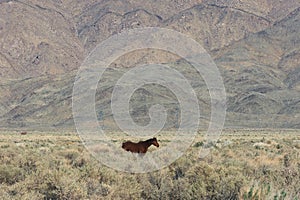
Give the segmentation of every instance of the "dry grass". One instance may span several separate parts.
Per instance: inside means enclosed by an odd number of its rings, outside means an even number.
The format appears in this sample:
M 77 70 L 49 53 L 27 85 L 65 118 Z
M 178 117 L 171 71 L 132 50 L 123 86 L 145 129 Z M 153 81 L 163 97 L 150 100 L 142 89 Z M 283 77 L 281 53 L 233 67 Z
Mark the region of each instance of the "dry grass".
M 88 153 L 75 133 L 56 133 L 30 132 L 26 135 L 21 135 L 17 132 L 11 131 L 1 131 L 0 136 L 0 199 L 7 199 L 300 199 L 300 152 L 299 148 L 300 142 L 300 132 L 291 130 L 285 131 L 263 130 L 264 131 L 244 130 L 239 131 L 228 130 L 223 133 L 216 143 L 210 145 L 211 152 L 207 157 L 200 159 L 199 154 L 204 138 L 203 134 L 199 133 L 185 155 L 169 166 L 159 171 L 143 174 L 130 174 L 113 170 L 100 164 Z M 157 136 L 161 147 L 167 146 L 172 138 L 173 133 L 165 133 Z M 114 133 L 115 144 L 119 144 L 126 139 L 122 134 Z M 107 151 L 106 147 L 95 147 L 99 151 L 103 152 Z M 155 151 L 154 147 L 149 151 Z

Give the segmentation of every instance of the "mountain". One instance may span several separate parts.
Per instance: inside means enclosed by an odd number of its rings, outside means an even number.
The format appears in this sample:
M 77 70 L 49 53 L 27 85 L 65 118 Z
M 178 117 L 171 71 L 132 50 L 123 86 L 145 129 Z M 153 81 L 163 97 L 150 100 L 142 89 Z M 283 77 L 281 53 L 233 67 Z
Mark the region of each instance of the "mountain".
M 41 1 L 31 0 L 25 1 L 17 0 L 13 1 L 4 0 L 0 2 L 0 120 L 0 128 L 29 128 L 48 129 L 57 127 L 74 128 L 72 113 L 72 91 L 77 70 L 87 55 L 102 41 L 117 33 L 133 28 L 153 26 L 172 29 L 185 34 L 199 42 L 213 58 L 222 75 L 227 95 L 227 110 L 226 127 L 257 128 L 300 128 L 300 122 L 300 13 L 300 2 L 296 0 L 223 1 L 209 0 L 143 1 L 128 0 L 122 1 L 95 0 L 81 1 L 61 0 Z M 191 82 L 197 94 L 201 111 L 201 127 L 207 127 L 210 116 L 210 99 L 204 80 L 184 61 L 169 53 L 158 50 L 142 50 L 129 53 L 117 59 L 111 69 L 106 72 L 98 86 L 96 98 L 96 111 L 104 126 L 114 127 L 110 106 L 111 93 L 118 78 L 132 67 L 147 63 L 167 63 L 185 75 Z M 148 85 L 135 92 L 130 104 L 132 118 L 139 124 L 145 125 L 149 122 L 148 111 L 152 104 L 162 103 L 168 110 L 167 127 L 176 127 L 178 123 L 178 103 L 173 93 L 160 86 Z
M 1 45 L 0 50 L 0 76 L 6 78 L 24 78 L 49 74 L 50 75 L 62 74 L 76 69 L 84 58 L 84 50 L 82 47 L 81 42 L 76 35 L 76 30 L 72 21 L 68 15 L 61 10 L 58 6 L 52 5 L 44 1 L 45 3 L 38 1 L 26 2 L 28 1 L 2 1 L 0 5 L 0 41 Z

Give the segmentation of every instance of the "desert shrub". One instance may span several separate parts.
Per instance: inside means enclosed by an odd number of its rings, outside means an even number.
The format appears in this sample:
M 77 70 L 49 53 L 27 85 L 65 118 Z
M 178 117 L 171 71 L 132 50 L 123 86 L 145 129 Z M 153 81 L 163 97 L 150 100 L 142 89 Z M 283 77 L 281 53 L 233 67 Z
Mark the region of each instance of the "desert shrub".
M 88 156 L 84 155 L 81 155 L 77 157 L 73 160 L 72 165 L 77 168 L 81 168 L 85 166 L 90 163 L 90 160 Z
M 196 142 L 194 145 L 194 147 L 202 147 L 204 145 L 203 141 L 199 141 L 201 142 Z
M 34 173 L 36 171 L 37 165 L 37 158 L 40 157 L 34 154 L 29 154 L 31 155 L 27 155 L 20 158 L 18 158 L 18 166 L 23 169 L 26 173 L 26 175 L 32 173 Z
M 74 163 L 75 159 L 79 157 L 80 155 L 78 151 L 70 150 L 66 151 L 64 151 L 61 153 L 66 159 L 70 160 L 71 164 Z
M 258 199 L 259 198 L 258 193 L 258 189 L 255 193 L 254 190 L 254 186 L 252 186 L 248 192 L 244 193 L 243 198 L 245 200 L 249 200 L 247 199 L 251 200 L 254 199 Z
M 204 148 L 217 148 L 216 143 L 213 141 L 209 141 L 203 144 Z
M 238 169 L 229 167 L 230 168 L 218 167 L 212 167 L 206 164 L 201 164 L 196 166 L 189 171 L 187 177 L 190 184 L 190 191 L 192 191 L 192 196 L 198 199 L 238 199 L 240 191 L 244 182 L 241 172 Z
M 153 199 L 170 199 L 170 194 L 171 190 L 173 187 L 173 182 L 171 177 L 169 173 L 159 172 L 154 172 L 156 173 L 151 173 L 146 176 L 147 183 L 142 185 L 142 189 L 141 196 L 142 198 Z
M 64 170 L 53 170 L 44 175 L 44 180 L 41 185 L 38 186 L 38 190 L 44 195 L 44 199 L 81 199 L 85 198 L 87 193 L 86 190 L 86 184 L 82 183 L 82 181 L 78 179 L 79 176 L 75 173 L 70 173 L 69 175 L 64 173 Z M 72 172 L 69 168 L 68 171 Z
M 271 188 L 270 184 L 265 184 L 258 186 L 252 185 L 249 190 L 250 191 L 246 191 L 243 195 L 243 199 L 246 200 L 255 200 L 266 199 L 270 196 Z
M 291 160 L 291 159 L 289 155 L 287 154 L 285 154 L 284 157 L 283 161 L 284 167 L 289 167 L 291 163 L 290 164 Z
M 114 199 L 140 199 L 140 197 L 142 190 L 141 184 L 138 183 L 138 179 L 134 175 L 130 175 L 128 174 L 127 176 L 121 175 L 119 172 L 118 181 L 116 185 L 115 183 L 113 188 L 112 186 L 112 190 L 110 194 L 109 193 L 109 198 Z
M 184 177 L 185 173 L 181 167 L 176 167 L 174 171 L 174 179 L 177 180 Z
M 176 179 L 173 183 L 173 187 L 170 190 L 168 196 L 168 198 L 173 200 L 174 199 L 194 199 L 193 194 L 193 190 L 192 192 L 189 188 L 190 186 L 188 182 L 185 178 L 181 178 L 177 180 Z
M 111 186 L 108 185 L 104 183 L 99 182 L 99 180 L 98 179 L 94 179 L 90 178 L 86 180 L 87 191 L 87 195 L 90 196 L 94 196 L 94 197 L 98 196 L 104 197 L 108 196 L 111 192 Z
M 0 165 L 0 183 L 3 184 L 13 184 L 24 179 L 24 173 L 22 169 L 13 165 L 7 165 L 3 164 L 5 165 Z
M 281 194 L 277 194 L 274 196 L 274 200 L 284 200 L 286 198 L 287 194 L 284 190 L 279 193 Z
M 5 145 L 1 145 L 2 150 L 3 149 L 6 149 L 10 147 L 10 145 L 8 144 L 3 144 Z

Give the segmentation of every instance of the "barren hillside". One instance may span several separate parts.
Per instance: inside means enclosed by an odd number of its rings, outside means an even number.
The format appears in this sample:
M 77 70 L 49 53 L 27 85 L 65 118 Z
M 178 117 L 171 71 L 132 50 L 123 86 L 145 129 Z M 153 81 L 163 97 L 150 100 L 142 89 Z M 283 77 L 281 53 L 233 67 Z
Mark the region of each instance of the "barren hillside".
M 41 128 L 62 127 L 73 128 L 72 111 L 72 89 L 77 69 L 91 50 L 98 44 L 112 35 L 127 29 L 152 26 L 172 29 L 184 33 L 199 42 L 211 55 L 221 71 L 227 94 L 227 127 L 247 127 L 300 128 L 300 2 L 296 0 L 260 0 L 256 1 L 244 0 L 223 1 L 207 0 L 146 1 L 128 0 L 124 1 L 92 0 L 85 1 L 35 0 L 0 0 L 0 127 L 37 127 Z M 184 62 L 166 52 L 154 51 L 140 51 L 123 56 L 117 60 L 113 69 L 105 74 L 106 78 L 100 83 L 96 99 L 97 112 L 105 115 L 105 123 L 110 124 L 111 119 L 110 108 L 110 94 L 117 79 L 129 68 L 150 62 L 167 63 L 183 73 L 193 84 L 199 100 L 203 119 L 203 128 L 207 125 L 210 113 L 210 99 L 204 81 Z M 149 107 L 144 105 L 140 100 L 143 96 L 154 104 L 161 102 L 169 109 L 168 127 L 176 125 L 177 106 L 175 96 L 167 92 L 164 87 L 148 86 L 134 94 L 131 104 L 133 109 L 132 116 L 138 123 L 146 124 L 148 119 L 139 117 L 147 115 Z

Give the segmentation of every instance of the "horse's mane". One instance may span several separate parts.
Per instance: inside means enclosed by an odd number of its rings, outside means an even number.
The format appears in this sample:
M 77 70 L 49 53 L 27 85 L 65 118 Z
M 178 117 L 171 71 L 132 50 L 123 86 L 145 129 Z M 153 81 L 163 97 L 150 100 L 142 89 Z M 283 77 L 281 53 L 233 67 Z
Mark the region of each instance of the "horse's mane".
M 154 138 L 149 139 L 145 141 L 139 141 L 142 142 L 150 142 L 158 140 L 154 137 Z

